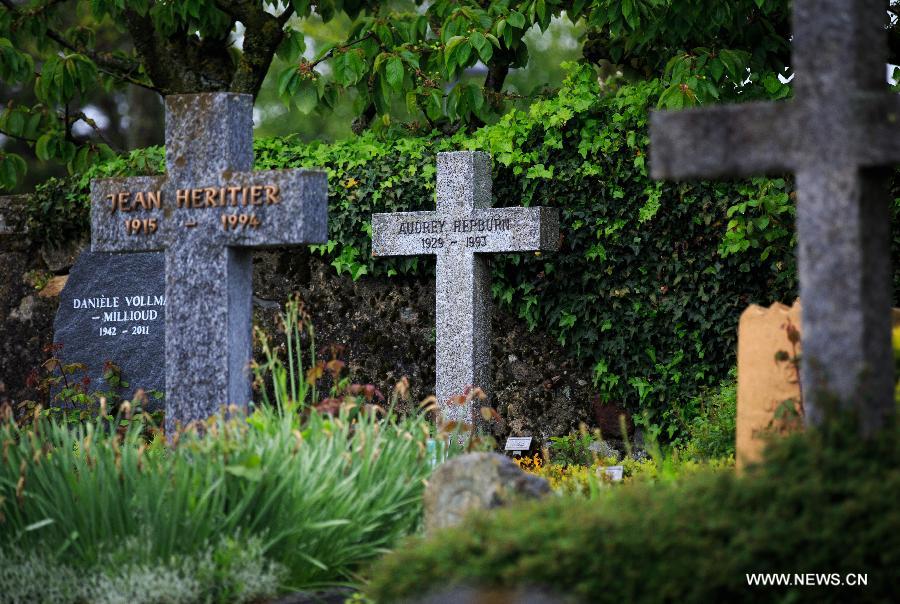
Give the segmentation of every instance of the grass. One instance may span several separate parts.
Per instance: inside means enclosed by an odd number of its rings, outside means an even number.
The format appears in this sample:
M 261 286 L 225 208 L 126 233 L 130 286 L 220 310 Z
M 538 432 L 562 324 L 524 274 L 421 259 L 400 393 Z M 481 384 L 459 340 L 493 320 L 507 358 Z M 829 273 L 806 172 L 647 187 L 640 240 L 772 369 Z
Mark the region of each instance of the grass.
M 274 401 L 244 415 L 233 410 L 166 438 L 143 418 L 111 418 L 105 415 L 72 426 L 37 413 L 33 421 L 19 426 L 9 418 L 0 423 L 0 546 L 6 568 L 48 567 L 58 576 L 70 576 L 105 593 L 130 593 L 150 580 L 146 568 L 156 568 L 170 586 L 184 583 L 178 596 L 164 601 L 239 601 L 283 591 L 355 583 L 359 569 L 389 549 L 420 524 L 422 487 L 433 466 L 426 449 L 433 430 L 422 416 L 401 417 L 372 403 L 372 391 L 336 380 L 327 400 L 338 405 L 331 413 L 318 411 L 315 384 L 326 364 L 312 362 L 304 373 L 300 351 L 303 332 L 297 324 L 298 307 L 290 307 L 285 319 L 291 344 L 287 360 L 266 344 L 267 362 L 256 369 L 259 379 L 274 381 Z M 30 601 L 23 587 L 8 572 L 0 574 L 4 597 Z M 84 592 L 55 590 L 62 602 L 84 600 Z M 257 568 L 257 581 L 237 571 L 242 568 Z

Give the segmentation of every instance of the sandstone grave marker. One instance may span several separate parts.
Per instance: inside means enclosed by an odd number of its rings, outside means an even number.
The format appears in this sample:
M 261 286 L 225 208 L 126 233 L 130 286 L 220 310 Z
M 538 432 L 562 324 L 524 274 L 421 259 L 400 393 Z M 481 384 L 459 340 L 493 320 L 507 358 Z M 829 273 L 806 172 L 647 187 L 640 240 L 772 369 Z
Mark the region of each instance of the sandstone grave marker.
M 490 329 L 491 307 L 490 270 L 486 254 L 490 253 L 557 249 L 559 236 L 558 211 L 547 207 L 491 208 L 491 192 L 490 155 L 480 152 L 440 152 L 437 157 L 437 210 L 432 212 L 405 212 L 374 214 L 372 218 L 372 256 L 394 256 L 432 254 L 436 255 L 436 395 L 444 420 L 465 423 L 472 422 L 471 410 L 451 403 L 453 398 L 463 395 L 469 387 L 477 387 L 490 397 Z
M 327 241 L 327 179 L 323 171 L 304 170 L 253 171 L 252 96 L 232 93 L 171 95 L 166 98 L 166 175 L 94 180 L 91 185 L 92 250 L 110 252 L 163 251 L 165 256 L 166 334 L 166 429 L 171 434 L 178 425 L 207 418 L 226 404 L 246 405 L 250 399 L 249 362 L 251 358 L 252 249 Z
M 78 258 L 59 297 L 59 306 L 54 323 L 54 342 L 63 345 L 56 355 L 64 363 L 84 363 L 90 381 L 89 390 L 109 390 L 103 376 L 105 363 L 111 361 L 121 368 L 123 377 L 129 384 L 129 389 L 120 393 L 129 400 L 136 390 L 165 392 L 165 358 L 164 354 L 165 318 L 165 267 L 163 255 L 159 253 L 146 253 L 122 255 L 84 251 Z M 156 400 L 151 397 L 148 401 L 148 409 L 154 409 Z
M 792 357 L 800 352 L 799 343 L 795 349 L 788 335 L 788 325 L 799 327 L 801 323 L 801 307 L 798 299 L 791 308 L 777 302 L 768 308 L 752 304 L 740 315 L 737 356 L 738 372 L 736 430 L 736 465 L 739 470 L 752 463 L 760 461 L 767 437 L 778 424 L 775 415 L 776 409 L 787 401 L 797 401 L 796 410 L 800 410 L 801 389 L 797 379 L 795 367 L 790 361 L 778 362 L 776 354 L 783 351 Z
M 890 268 L 890 208 L 885 167 L 900 162 L 900 97 L 886 90 L 886 3 L 878 0 L 794 0 L 793 9 L 792 63 L 794 98 L 784 103 L 750 103 L 673 112 L 656 112 L 651 117 L 651 170 L 654 178 L 679 178 L 739 176 L 792 171 L 796 174 L 798 257 L 800 296 L 804 302 L 803 317 L 804 350 L 801 373 L 807 420 L 815 424 L 823 421 L 823 402 L 829 395 L 859 409 L 863 433 L 874 433 L 893 412 L 893 363 L 890 338 L 892 286 Z

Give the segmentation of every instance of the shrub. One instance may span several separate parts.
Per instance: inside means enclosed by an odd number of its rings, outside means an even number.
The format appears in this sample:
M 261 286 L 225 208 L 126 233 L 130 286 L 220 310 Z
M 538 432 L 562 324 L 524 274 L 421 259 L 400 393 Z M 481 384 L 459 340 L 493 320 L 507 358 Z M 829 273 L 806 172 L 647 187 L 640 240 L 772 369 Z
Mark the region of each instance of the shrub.
M 78 564 L 44 551 L 31 551 L 27 554 L 16 548 L 0 552 L 0 591 L 4 602 L 11 604 L 86 602 L 93 604 L 145 604 L 212 601 L 249 602 L 277 594 L 285 574 L 282 566 L 266 559 L 258 538 L 239 543 L 224 538 L 220 544 L 189 555 L 178 555 L 162 560 L 147 560 L 147 550 L 139 540 L 131 540 L 115 548 L 86 576 Z
M 893 600 L 900 553 L 900 514 L 894 501 L 900 489 L 900 433 L 895 424 L 870 441 L 859 440 L 850 422 L 841 422 L 836 427 L 793 435 L 768 447 L 766 465 L 754 467 L 740 478 L 729 472 L 704 472 L 678 483 L 634 484 L 606 490 L 594 501 L 563 497 L 470 517 L 463 526 L 438 533 L 427 540 L 414 539 L 381 561 L 375 569 L 367 592 L 376 602 L 392 602 L 458 584 L 507 589 L 528 584 L 566 591 L 577 601 L 602 602 L 754 602 L 763 599 L 788 602 L 857 601 L 881 602 Z M 868 587 L 749 587 L 745 573 L 867 573 Z
M 703 459 L 735 457 L 736 419 L 736 405 L 737 387 L 734 371 L 731 376 L 716 388 L 708 390 L 692 401 L 692 406 L 700 409 L 688 425 L 686 441 L 684 445 L 685 452 L 691 456 Z

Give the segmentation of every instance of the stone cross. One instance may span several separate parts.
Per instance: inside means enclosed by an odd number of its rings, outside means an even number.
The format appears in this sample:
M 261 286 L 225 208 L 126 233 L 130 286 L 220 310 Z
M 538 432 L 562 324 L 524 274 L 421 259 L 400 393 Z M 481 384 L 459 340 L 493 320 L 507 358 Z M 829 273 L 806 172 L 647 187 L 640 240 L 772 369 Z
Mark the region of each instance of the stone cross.
M 473 422 L 472 410 L 451 402 L 472 387 L 478 387 L 490 397 L 491 390 L 490 351 L 491 292 L 488 253 L 557 249 L 559 236 L 558 211 L 543 207 L 511 208 L 491 208 L 491 158 L 486 152 L 440 152 L 437 157 L 437 212 L 403 212 L 372 215 L 372 256 L 436 254 L 436 397 L 444 420 L 462 423 Z
M 890 202 L 887 192 L 888 166 L 900 161 L 900 97 L 886 90 L 886 2 L 882 0 L 793 0 L 793 99 L 783 103 L 749 103 L 651 115 L 651 169 L 654 178 L 687 178 L 738 176 L 792 171 L 796 173 L 798 261 L 803 330 L 802 384 L 808 422 L 821 423 L 829 400 L 859 407 L 863 433 L 876 431 L 894 409 L 891 341 Z
M 251 360 L 252 280 L 252 249 L 327 241 L 327 180 L 324 172 L 303 170 L 253 171 L 252 96 L 239 94 L 214 93 L 167 96 L 166 101 L 166 175 L 94 180 L 91 185 L 92 250 L 112 252 L 165 251 L 166 282 L 165 359 L 166 369 L 166 430 L 171 435 L 177 426 L 215 414 L 224 405 L 246 406 L 250 398 L 249 364 Z

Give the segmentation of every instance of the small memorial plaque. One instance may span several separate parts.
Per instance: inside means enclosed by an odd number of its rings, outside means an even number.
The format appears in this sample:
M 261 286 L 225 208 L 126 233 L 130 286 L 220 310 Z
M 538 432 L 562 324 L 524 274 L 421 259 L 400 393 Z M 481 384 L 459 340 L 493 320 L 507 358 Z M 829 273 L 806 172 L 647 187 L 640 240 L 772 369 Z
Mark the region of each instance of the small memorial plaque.
M 624 467 L 620 464 L 615 466 L 599 466 L 597 469 L 598 476 L 604 476 L 609 480 L 615 482 L 622 481 L 624 474 Z
M 530 449 L 532 440 L 531 435 L 526 437 L 509 437 L 506 442 L 505 447 L 505 451 L 513 451 L 517 454 Z
M 60 303 L 54 323 L 54 342 L 62 346 L 56 356 L 64 363 L 83 363 L 90 381 L 87 391 L 106 391 L 110 389 L 103 376 L 105 364 L 110 361 L 120 368 L 122 378 L 130 387 L 117 393 L 128 399 L 138 390 L 165 392 L 164 342 L 165 338 L 165 268 L 163 255 L 159 253 L 119 254 L 84 252 L 78 258 L 60 295 Z M 161 404 L 151 396 L 147 407 L 151 409 Z

